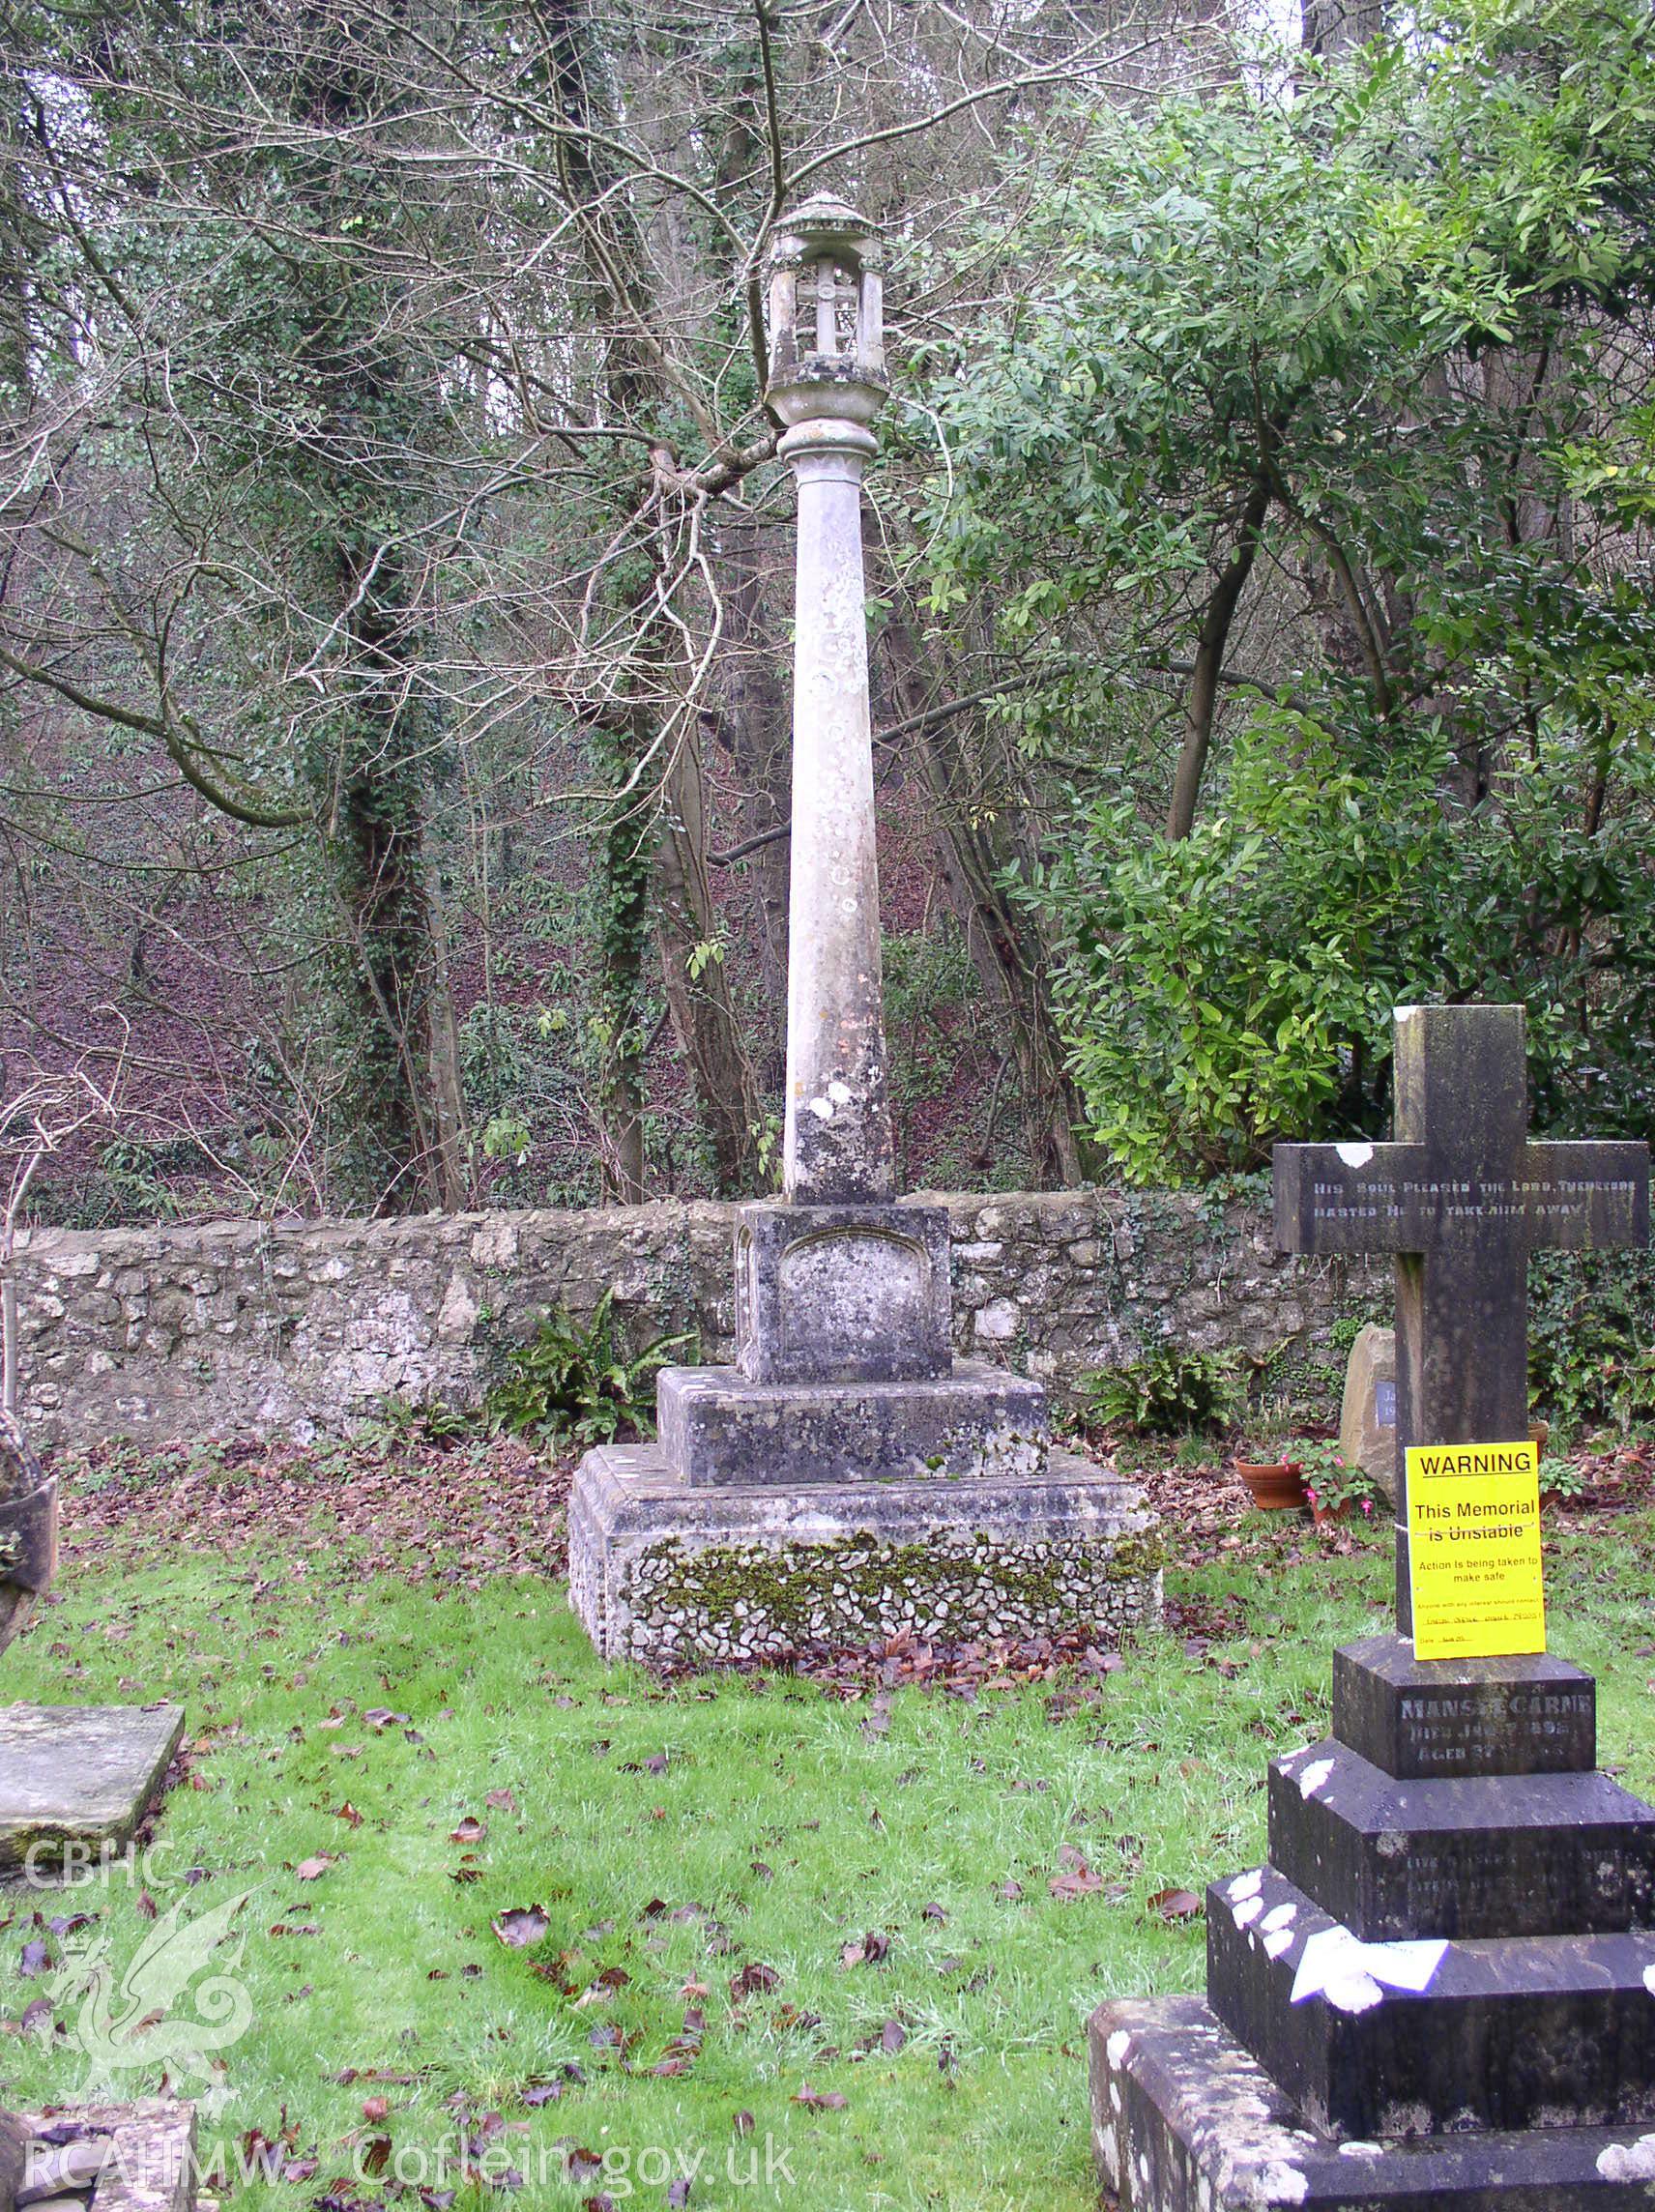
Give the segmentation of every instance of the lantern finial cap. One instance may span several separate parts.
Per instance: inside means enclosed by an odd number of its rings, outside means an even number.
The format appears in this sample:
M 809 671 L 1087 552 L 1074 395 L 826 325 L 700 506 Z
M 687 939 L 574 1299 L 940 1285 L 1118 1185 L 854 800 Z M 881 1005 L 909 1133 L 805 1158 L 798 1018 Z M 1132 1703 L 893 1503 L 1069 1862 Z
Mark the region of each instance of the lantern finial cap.
M 865 425 L 877 412 L 886 393 L 883 339 L 883 253 L 878 229 L 843 199 L 820 191 L 780 219 L 769 248 L 769 350 L 766 400 L 787 425 L 822 419 L 846 420 Z

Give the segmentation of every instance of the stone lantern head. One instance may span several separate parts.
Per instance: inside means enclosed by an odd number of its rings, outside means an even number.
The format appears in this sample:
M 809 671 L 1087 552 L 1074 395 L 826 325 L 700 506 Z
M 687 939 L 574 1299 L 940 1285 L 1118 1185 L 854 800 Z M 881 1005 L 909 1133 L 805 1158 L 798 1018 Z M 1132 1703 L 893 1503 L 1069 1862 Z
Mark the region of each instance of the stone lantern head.
M 883 339 L 883 255 L 877 231 L 849 205 L 829 194 L 817 194 L 782 220 L 769 253 L 769 360 L 766 400 L 788 427 L 823 418 L 870 423 L 887 393 Z

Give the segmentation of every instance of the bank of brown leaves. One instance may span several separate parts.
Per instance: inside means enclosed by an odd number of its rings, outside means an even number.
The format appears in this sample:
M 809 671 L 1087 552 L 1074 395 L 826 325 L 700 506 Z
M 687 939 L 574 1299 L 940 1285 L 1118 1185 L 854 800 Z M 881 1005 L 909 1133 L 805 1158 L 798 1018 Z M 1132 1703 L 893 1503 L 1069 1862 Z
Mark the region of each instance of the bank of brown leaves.
M 311 1445 L 247 1440 L 192 1445 L 105 1445 L 60 1458 L 66 1556 L 90 1559 L 113 1548 L 164 1549 L 180 1527 L 189 1530 L 191 1552 L 212 1551 L 238 1563 L 261 1557 L 274 1580 L 303 1559 L 333 1566 L 345 1540 L 360 1570 L 470 1588 L 498 1574 L 562 1575 L 566 1569 L 566 1506 L 573 1462 L 549 1463 L 514 1438 L 473 1438 L 442 1447 L 413 1436 L 370 1436 Z

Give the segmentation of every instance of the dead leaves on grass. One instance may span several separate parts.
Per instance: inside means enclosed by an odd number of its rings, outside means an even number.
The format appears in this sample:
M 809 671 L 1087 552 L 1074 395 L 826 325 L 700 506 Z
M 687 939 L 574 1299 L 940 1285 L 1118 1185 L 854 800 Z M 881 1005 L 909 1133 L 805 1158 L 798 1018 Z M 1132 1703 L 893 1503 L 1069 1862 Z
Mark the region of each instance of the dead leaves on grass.
M 567 1565 L 564 1512 L 573 1462 L 551 1467 L 519 1441 L 500 1436 L 446 1451 L 411 1436 L 389 1441 L 365 1436 L 307 1446 L 277 1441 L 240 1440 L 216 1445 L 145 1444 L 139 1453 L 114 1442 L 64 1457 L 66 1556 L 84 1557 L 107 1549 L 117 1535 L 189 1527 L 192 1551 L 211 1550 L 239 1564 L 247 1557 L 292 1560 L 306 1556 L 334 1570 L 341 1539 L 360 1545 L 363 1570 L 474 1589 L 493 1573 L 560 1575 Z
M 841 1949 L 841 1966 L 847 1970 L 859 1965 L 884 1964 L 889 1954 L 891 1946 L 889 1936 L 878 1931 L 870 1931 L 858 1940 L 846 1943 Z
M 1169 1924 L 1175 1924 L 1199 1916 L 1203 1909 L 1201 1899 L 1188 1888 L 1168 1888 L 1157 1893 L 1147 1901 L 1147 1908 Z
M 762 1962 L 751 1962 L 730 1979 L 729 1988 L 731 2001 L 738 2004 L 754 1995 L 772 1993 L 781 1986 L 782 1976 L 775 1968 Z
M 543 1940 L 550 1931 L 550 1918 L 541 1906 L 536 1906 L 510 1908 L 494 1917 L 490 1924 L 498 1941 L 510 1948 L 525 1948 L 534 1946 Z

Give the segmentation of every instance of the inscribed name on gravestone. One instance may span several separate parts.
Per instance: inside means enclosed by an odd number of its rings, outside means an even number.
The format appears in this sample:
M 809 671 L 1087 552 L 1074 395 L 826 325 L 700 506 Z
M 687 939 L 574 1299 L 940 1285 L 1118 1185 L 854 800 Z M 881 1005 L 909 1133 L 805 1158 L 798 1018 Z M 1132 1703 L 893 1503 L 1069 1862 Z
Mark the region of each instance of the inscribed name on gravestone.
M 1501 1657 L 1544 1652 L 1546 1647 L 1537 1451 L 1532 1441 L 1486 1445 L 1409 1445 L 1407 1452 L 1407 1491 L 1414 1651 L 1419 1660 Z

